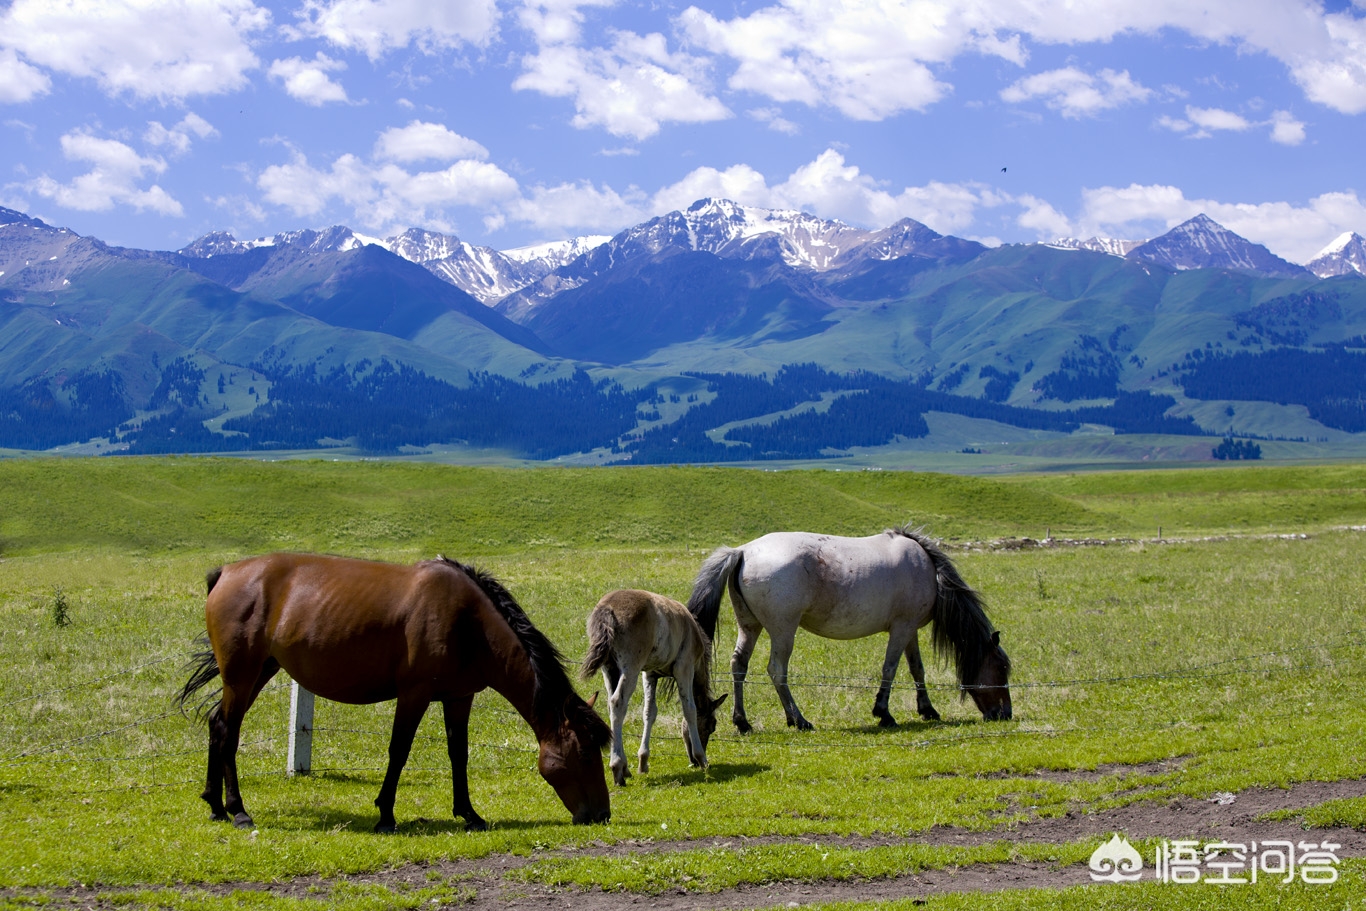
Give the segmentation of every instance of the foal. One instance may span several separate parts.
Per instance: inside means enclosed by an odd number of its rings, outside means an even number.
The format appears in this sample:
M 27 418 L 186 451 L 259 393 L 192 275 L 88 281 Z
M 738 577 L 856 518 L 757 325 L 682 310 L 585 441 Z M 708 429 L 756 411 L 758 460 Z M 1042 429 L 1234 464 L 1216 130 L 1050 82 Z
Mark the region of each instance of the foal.
M 715 711 L 727 695 L 712 699 L 710 691 L 710 641 L 684 605 L 665 596 L 642 590 L 616 590 L 605 595 L 589 615 L 587 626 L 591 646 L 581 669 L 585 679 L 601 668 L 608 689 L 612 737 L 610 765 L 617 785 L 624 785 L 629 773 L 623 747 L 623 722 L 638 674 L 644 683 L 644 729 L 638 755 L 640 773 L 648 773 L 649 741 L 656 714 L 656 681 L 663 677 L 665 688 L 675 684 L 685 721 L 684 740 L 691 765 L 706 767 L 706 746 L 716 727 Z

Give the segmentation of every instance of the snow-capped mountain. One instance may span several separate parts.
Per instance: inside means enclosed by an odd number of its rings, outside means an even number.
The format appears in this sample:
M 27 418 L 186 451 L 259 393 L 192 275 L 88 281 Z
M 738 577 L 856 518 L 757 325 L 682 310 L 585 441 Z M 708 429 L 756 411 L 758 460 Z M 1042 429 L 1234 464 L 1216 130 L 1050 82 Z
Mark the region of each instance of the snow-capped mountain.
M 237 240 L 231 233 L 224 231 L 212 232 L 201 237 L 176 252 L 191 258 L 207 258 L 217 255 L 242 253 L 262 247 L 291 246 L 308 253 L 343 252 L 368 244 L 388 246 L 386 240 L 357 233 L 345 226 L 337 225 L 318 230 L 310 229 L 278 233 L 272 236 L 243 241 Z
M 553 268 L 551 264 L 543 265 L 534 260 L 520 261 L 491 248 L 469 244 L 454 236 L 414 228 L 385 241 L 384 245 L 392 252 L 425 268 L 488 305 L 537 280 Z
M 592 243 L 580 244 L 581 239 L 542 246 L 548 249 L 544 255 L 519 251 L 520 255 L 509 256 L 491 248 L 469 244 L 454 236 L 415 228 L 390 238 L 379 238 L 358 233 L 345 226 L 333 226 L 325 229 L 292 231 L 241 242 L 226 232 L 211 232 L 176 252 L 192 258 L 204 258 L 226 254 L 238 254 L 264 247 L 289 246 L 310 254 L 348 251 L 369 244 L 377 245 L 423 267 L 487 305 L 537 280 L 563 263 L 567 251 L 589 249 Z
M 1059 238 L 1046 245 L 1059 249 L 1085 250 L 1104 253 L 1119 257 L 1123 257 L 1136 248 L 1147 242 L 1143 240 L 1129 240 L 1094 236 L 1086 239 L 1067 237 Z
M 974 242 L 945 237 L 914 220 L 905 219 L 879 231 L 869 231 L 799 211 L 746 207 L 732 201 L 708 198 L 696 201 L 686 210 L 669 212 L 621 232 L 499 303 L 498 308 L 515 321 L 525 321 L 544 301 L 601 275 L 626 262 L 672 250 L 707 252 L 726 259 L 777 261 L 799 272 L 814 273 L 849 267 L 861 261 L 893 259 L 917 253 L 936 259 L 972 257 L 986 248 Z
M 1352 274 L 1366 274 L 1366 239 L 1354 232 L 1345 232 L 1328 245 L 1312 260 L 1307 264 L 1307 268 L 1320 278 Z
M 1300 278 L 1309 276 L 1308 270 L 1274 255 L 1264 246 L 1252 242 L 1223 227 L 1204 214 L 1200 214 L 1167 232 L 1131 250 L 1126 258 L 1156 263 L 1176 270 L 1208 268 L 1248 271 L 1272 277 Z

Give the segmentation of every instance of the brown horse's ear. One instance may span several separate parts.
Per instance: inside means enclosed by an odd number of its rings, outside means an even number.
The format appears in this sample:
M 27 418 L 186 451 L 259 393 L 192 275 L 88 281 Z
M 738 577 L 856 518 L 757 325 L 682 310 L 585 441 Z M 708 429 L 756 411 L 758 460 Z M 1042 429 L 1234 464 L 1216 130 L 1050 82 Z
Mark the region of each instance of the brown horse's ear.
M 711 708 L 713 711 L 723 703 L 729 694 L 728 693 L 724 693 L 712 701 Z
M 587 704 L 590 709 L 594 707 L 600 691 L 595 691 L 588 701 L 587 699 Z
M 1000 639 L 1000 635 L 999 631 L 993 631 L 992 639 L 993 645 L 999 646 Z

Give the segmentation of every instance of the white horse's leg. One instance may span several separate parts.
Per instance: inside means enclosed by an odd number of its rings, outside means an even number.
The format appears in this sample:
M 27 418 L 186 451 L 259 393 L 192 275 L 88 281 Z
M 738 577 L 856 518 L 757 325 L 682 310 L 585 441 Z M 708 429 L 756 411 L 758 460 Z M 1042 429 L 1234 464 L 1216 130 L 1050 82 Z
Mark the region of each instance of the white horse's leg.
M 744 685 L 751 656 L 757 644 L 762 626 L 747 607 L 735 605 L 735 614 L 738 628 L 736 645 L 731 661 L 731 671 L 733 679 L 734 699 L 732 713 L 732 719 L 738 731 L 743 734 L 751 732 L 752 728 L 747 718 L 744 706 Z
M 889 710 L 889 699 L 896 672 L 901 656 L 907 649 L 910 640 L 915 637 L 915 631 L 904 626 L 893 627 L 890 632 L 882 672 L 880 684 L 872 711 L 873 715 L 879 719 L 879 725 L 886 727 L 895 726 L 896 722 Z
M 641 678 L 643 693 L 643 716 L 644 726 L 638 756 L 638 767 L 641 774 L 649 773 L 649 743 L 653 726 L 657 716 L 656 693 L 656 677 L 650 673 L 642 673 Z
M 928 694 L 925 681 L 925 672 L 919 649 L 918 630 L 911 638 L 905 650 L 908 665 L 916 684 L 917 698 L 917 711 L 924 720 L 931 721 L 940 721 L 940 714 L 932 707 Z
M 788 667 L 795 640 L 795 630 L 779 630 L 769 629 L 771 649 L 768 671 L 784 709 L 788 726 L 795 727 L 799 730 L 812 730 L 813 726 L 801 713 L 791 692 L 788 682 Z
M 630 774 L 624 753 L 623 740 L 623 726 L 630 699 L 636 684 L 636 673 L 619 672 L 620 676 L 609 696 L 609 709 L 612 732 L 612 742 L 610 754 L 610 764 L 616 784 L 623 786 Z M 604 668 L 604 678 L 611 686 L 611 677 Z

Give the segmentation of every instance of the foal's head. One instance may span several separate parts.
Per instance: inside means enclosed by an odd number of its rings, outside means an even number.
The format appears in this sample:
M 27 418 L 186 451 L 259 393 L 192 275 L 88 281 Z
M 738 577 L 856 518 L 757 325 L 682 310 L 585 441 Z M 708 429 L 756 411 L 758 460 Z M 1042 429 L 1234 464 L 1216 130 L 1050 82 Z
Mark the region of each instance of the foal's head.
M 991 647 L 986 651 L 974 680 L 963 687 L 972 697 L 985 720 L 1011 720 L 1012 708 L 1008 682 L 1011 667 L 1009 658 L 999 644 L 1000 636 L 999 631 L 992 631 Z

